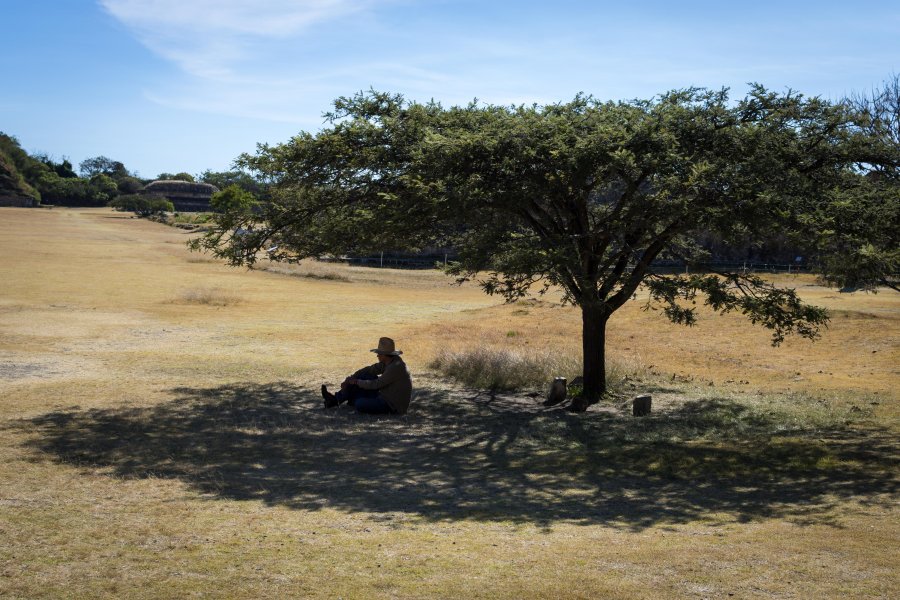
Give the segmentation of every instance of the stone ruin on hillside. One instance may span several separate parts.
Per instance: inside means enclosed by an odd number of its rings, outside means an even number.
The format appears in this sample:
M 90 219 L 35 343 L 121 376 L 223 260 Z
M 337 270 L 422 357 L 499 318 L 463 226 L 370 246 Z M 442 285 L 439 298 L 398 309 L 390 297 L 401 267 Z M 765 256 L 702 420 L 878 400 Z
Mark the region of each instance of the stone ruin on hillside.
M 165 198 L 173 203 L 175 210 L 179 212 L 201 212 L 210 211 L 210 197 L 219 190 L 216 186 L 205 183 L 188 182 L 177 180 L 157 180 L 148 184 L 139 192 L 143 195 L 150 195 Z

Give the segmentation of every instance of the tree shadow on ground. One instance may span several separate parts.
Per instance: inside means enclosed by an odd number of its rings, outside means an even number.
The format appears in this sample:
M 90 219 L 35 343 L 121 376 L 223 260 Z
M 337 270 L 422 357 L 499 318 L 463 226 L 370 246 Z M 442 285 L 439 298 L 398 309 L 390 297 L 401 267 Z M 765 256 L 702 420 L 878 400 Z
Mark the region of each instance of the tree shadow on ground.
M 125 478 L 156 477 L 177 479 L 209 497 L 249 500 L 307 510 L 324 508 L 382 514 L 388 520 L 394 512 L 417 514 L 430 519 L 506 520 L 544 525 L 565 521 L 635 528 L 703 519 L 726 522 L 785 516 L 803 523 L 832 523 L 834 506 L 851 499 L 888 506 L 896 500 L 898 463 L 893 434 L 887 430 L 818 429 L 814 435 L 771 433 L 780 426 L 765 414 L 730 400 L 688 401 L 667 413 L 641 419 L 608 412 L 574 415 L 558 409 L 544 409 L 533 399 L 442 390 L 419 391 L 410 415 L 399 417 L 368 417 L 343 407 L 325 411 L 315 392 L 285 383 L 226 385 L 211 389 L 175 388 L 173 400 L 153 407 L 58 411 L 13 425 L 30 433 L 29 445 L 61 462 L 102 470 Z

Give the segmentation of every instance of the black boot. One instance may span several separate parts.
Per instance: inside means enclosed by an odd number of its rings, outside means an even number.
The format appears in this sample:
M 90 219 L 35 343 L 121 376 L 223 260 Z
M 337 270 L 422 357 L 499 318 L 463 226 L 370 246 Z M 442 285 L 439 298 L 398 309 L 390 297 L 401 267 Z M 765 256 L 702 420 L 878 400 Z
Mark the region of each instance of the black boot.
M 321 393 L 324 400 L 324 404 L 325 408 L 333 408 L 338 406 L 340 402 L 335 395 L 331 393 L 327 390 L 327 386 L 323 384 L 321 387 Z

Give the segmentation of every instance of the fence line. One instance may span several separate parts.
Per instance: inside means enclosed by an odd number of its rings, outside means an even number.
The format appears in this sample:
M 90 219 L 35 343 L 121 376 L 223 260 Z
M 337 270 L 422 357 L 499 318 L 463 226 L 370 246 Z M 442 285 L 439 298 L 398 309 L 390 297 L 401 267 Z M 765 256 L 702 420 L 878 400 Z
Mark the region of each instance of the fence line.
M 718 271 L 753 273 L 808 273 L 812 270 L 808 265 L 801 263 L 786 263 L 755 261 L 709 261 L 692 265 L 671 261 L 658 261 L 651 264 L 652 271 L 656 273 L 679 274 Z M 425 269 L 435 268 L 453 261 L 458 257 L 449 254 L 427 255 L 412 257 L 393 256 L 384 254 L 354 257 L 348 256 L 318 259 L 324 262 L 340 262 L 355 266 L 362 266 L 380 268 Z
M 448 261 L 452 262 L 457 257 L 449 255 L 429 255 L 417 257 L 399 257 L 387 255 L 374 255 L 372 256 L 352 257 L 346 256 L 330 258 L 320 258 L 319 260 L 325 262 L 340 262 L 355 266 L 362 266 L 380 268 L 430 269 L 435 268 L 439 265 L 446 265 Z
M 806 263 L 787 263 L 744 261 L 708 261 L 695 264 L 656 262 L 651 264 L 651 269 L 657 273 L 669 273 L 673 274 L 680 273 L 719 271 L 753 273 L 811 273 L 811 268 Z

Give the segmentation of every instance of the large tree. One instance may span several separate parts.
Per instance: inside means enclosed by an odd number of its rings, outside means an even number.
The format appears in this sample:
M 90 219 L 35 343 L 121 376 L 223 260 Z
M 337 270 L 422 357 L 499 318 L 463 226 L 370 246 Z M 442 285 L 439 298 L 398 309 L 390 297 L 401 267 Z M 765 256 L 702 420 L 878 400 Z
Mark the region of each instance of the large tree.
M 860 164 L 846 175 L 845 185 L 835 188 L 828 201 L 820 206 L 814 221 L 818 227 L 816 239 L 819 270 L 826 280 L 844 288 L 875 290 L 881 285 L 900 291 L 900 75 L 895 74 L 880 87 L 868 93 L 853 94 L 846 102 L 862 117 L 860 122 L 867 139 L 867 152 L 860 153 Z
M 645 285 L 673 322 L 693 324 L 698 299 L 720 312 L 738 310 L 772 330 L 775 344 L 790 332 L 813 338 L 827 318 L 824 310 L 802 304 L 793 289 L 780 288 L 752 275 L 732 273 L 662 276 L 653 269 L 654 261 L 667 257 L 695 264 L 707 258 L 698 240 L 709 234 L 726 243 L 750 244 L 805 228 L 820 201 L 842 185 L 867 143 L 848 106 L 792 93 L 775 94 L 757 86 L 742 100 L 731 103 L 726 90 L 682 89 L 647 101 L 604 102 L 582 95 L 565 104 L 511 107 L 473 104 L 451 108 L 405 101 L 401 96 L 371 92 L 337 100 L 327 128 L 317 134 L 302 133 L 280 146 L 261 145 L 255 155 L 244 155 L 238 163 L 272 184 L 272 199 L 255 210 L 240 207 L 217 216 L 219 227 L 194 243 L 236 264 L 253 264 L 262 248 L 270 260 L 295 260 L 324 254 L 448 245 L 458 249 L 459 260 L 448 269 L 460 279 L 475 278 L 487 292 L 511 300 L 557 286 L 582 311 L 584 398 L 591 402 L 605 391 L 605 329 L 610 316 Z
M 108 176 L 116 181 L 122 178 L 132 176 L 122 163 L 101 155 L 96 157 L 89 158 L 79 163 L 79 170 L 81 174 L 85 179 L 89 179 L 97 175 L 102 174 Z

